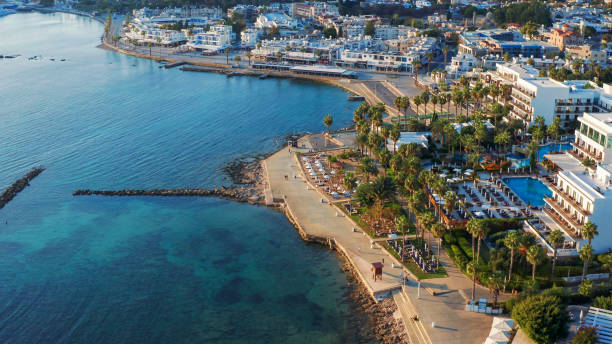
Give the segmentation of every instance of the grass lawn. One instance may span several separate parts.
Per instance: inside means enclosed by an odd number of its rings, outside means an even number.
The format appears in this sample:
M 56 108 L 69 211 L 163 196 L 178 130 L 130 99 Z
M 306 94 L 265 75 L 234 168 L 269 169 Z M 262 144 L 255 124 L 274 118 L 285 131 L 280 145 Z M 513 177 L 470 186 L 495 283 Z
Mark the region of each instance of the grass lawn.
M 441 267 L 437 273 L 427 273 L 420 269 L 417 265 L 413 260 L 410 259 L 402 263 L 404 266 L 420 280 L 425 279 L 439 278 L 448 277 L 443 267 Z M 401 260 L 399 256 L 386 241 L 382 242 L 377 242 L 380 244 L 392 255 L 401 262 Z

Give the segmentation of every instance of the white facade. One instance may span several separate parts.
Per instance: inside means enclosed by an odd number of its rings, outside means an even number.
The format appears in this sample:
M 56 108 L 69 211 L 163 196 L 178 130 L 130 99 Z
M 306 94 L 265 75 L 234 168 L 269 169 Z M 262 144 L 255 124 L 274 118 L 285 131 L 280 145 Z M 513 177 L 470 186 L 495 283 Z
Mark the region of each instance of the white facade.
M 251 48 L 256 46 L 259 37 L 261 36 L 262 32 L 259 30 L 250 28 L 250 29 L 243 30 L 241 33 L 241 43 L 242 47 L 247 47 Z
M 290 30 L 296 29 L 298 26 L 298 21 L 290 17 L 283 13 L 278 13 L 272 12 L 270 13 L 266 13 L 259 15 L 255 23 L 255 27 L 258 29 L 270 29 L 274 28 Z
M 472 70 L 473 68 L 481 65 L 480 61 L 471 54 L 465 53 L 460 53 L 452 58 L 449 65 L 445 67 L 449 74 L 449 78 L 457 78 L 461 75 Z
M 529 127 L 534 121 L 537 115 L 544 117 L 546 123 L 551 124 L 555 117 L 559 117 L 563 122 L 574 120 L 584 112 L 597 112 L 601 111 L 600 103 L 609 103 L 610 93 L 610 88 L 603 89 L 588 81 L 571 81 L 559 82 L 549 78 L 519 77 L 512 87 L 511 100 L 512 109 L 509 114 L 510 118 L 521 119 Z M 591 88 L 584 88 L 588 84 Z
M 210 51 L 219 51 L 231 47 L 232 31 L 232 27 L 227 25 L 216 25 L 211 27 L 209 31 L 204 33 L 198 33 L 191 36 L 187 44 L 190 47 L 197 50 Z
M 576 250 L 587 242 L 581 236 L 582 226 L 589 221 L 597 225 L 600 234 L 592 241 L 593 248 L 598 253 L 607 252 L 612 246 L 612 231 L 609 225 L 612 220 L 612 191 L 610 187 L 612 171 L 612 113 L 586 113 L 579 119 L 581 126 L 577 131 L 573 149 L 562 155 L 546 155 L 547 158 L 558 166 L 561 170 L 556 174 L 554 183 L 548 185 L 552 192 L 552 197 L 544 199 L 547 205 L 545 209 L 546 213 L 551 216 L 563 231 L 577 242 Z M 585 168 L 579 160 L 585 157 L 595 158 L 598 163 L 594 168 Z

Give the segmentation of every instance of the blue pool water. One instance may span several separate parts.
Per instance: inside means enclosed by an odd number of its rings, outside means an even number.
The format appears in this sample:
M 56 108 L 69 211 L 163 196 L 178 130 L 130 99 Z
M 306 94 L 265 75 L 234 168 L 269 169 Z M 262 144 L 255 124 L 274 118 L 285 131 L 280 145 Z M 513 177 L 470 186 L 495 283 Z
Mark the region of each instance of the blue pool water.
M 544 155 L 548 154 L 551 150 L 558 151 L 564 151 L 569 149 L 572 147 L 570 143 L 566 143 L 562 144 L 551 144 L 540 147 L 538 151 L 538 161 L 542 161 Z
M 546 197 L 550 197 L 552 193 L 547 186 L 537 179 L 529 177 L 517 177 L 513 178 L 503 178 L 504 183 L 513 190 L 513 192 L 525 202 L 534 206 L 542 206 L 546 203 L 542 200 Z
M 245 154 L 271 152 L 287 133 L 324 130 L 322 119 L 325 113 L 334 115 L 334 129 L 350 124 L 355 104 L 349 103 L 343 89 L 306 82 L 226 76 L 159 68 L 159 64 L 96 48 L 104 26 L 90 19 L 71 15 L 29 13 L 0 17 L 0 54 L 22 54 L 18 59 L 0 59 L 0 190 L 5 188 L 34 166 L 43 165 L 48 168 L 0 212 L 0 343 L 343 343 L 372 342 L 368 320 L 355 311 L 349 299 L 350 286 L 337 258 L 327 250 L 303 243 L 283 214 L 262 208 L 212 198 L 72 197 L 72 192 L 80 187 L 93 189 L 207 187 L 228 183 L 220 170 L 227 161 Z M 42 60 L 26 59 L 41 54 Z

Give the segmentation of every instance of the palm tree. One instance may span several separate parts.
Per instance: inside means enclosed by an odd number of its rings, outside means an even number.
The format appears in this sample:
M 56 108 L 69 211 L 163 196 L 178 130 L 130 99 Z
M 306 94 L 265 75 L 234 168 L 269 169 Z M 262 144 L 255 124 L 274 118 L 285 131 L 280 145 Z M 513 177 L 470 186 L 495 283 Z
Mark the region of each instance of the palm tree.
M 403 244 L 404 245 L 406 241 L 406 231 L 408 227 L 408 218 L 404 215 L 402 215 L 395 218 L 395 227 L 397 231 L 403 235 L 402 245 Z
M 447 58 L 448 52 L 449 51 L 448 46 L 444 45 L 446 46 L 442 47 L 442 52 L 444 56 L 444 64 L 446 67 L 447 62 Z
M 479 268 L 478 264 L 474 261 L 472 260 L 466 265 L 466 269 L 467 273 L 471 275 L 473 284 L 472 287 L 471 300 L 474 301 L 475 299 L 475 287 L 476 283 L 475 282 L 477 273 L 478 273 Z
M 517 231 L 513 231 L 508 233 L 504 239 L 504 245 L 509 249 L 511 254 L 510 257 L 509 273 L 508 277 L 508 281 L 510 281 L 512 276 L 512 272 L 514 256 L 515 249 L 518 249 L 521 245 L 521 239 L 519 234 Z
M 558 246 L 562 244 L 564 241 L 563 233 L 560 230 L 556 229 L 549 234 L 548 240 L 553 250 L 553 257 L 552 266 L 551 279 L 555 278 L 554 277 L 555 267 L 557 259 L 557 250 Z
M 477 264 L 479 261 L 479 255 L 480 251 L 481 239 L 484 238 L 486 233 L 484 223 L 481 219 L 473 218 L 468 221 L 466 226 L 466 230 L 472 235 L 472 250 L 473 258 L 475 257 Z M 477 237 L 478 239 L 478 248 L 476 254 L 474 256 L 474 242 Z
M 433 233 L 434 237 L 438 238 L 438 245 L 437 249 L 438 263 L 439 261 L 440 254 L 441 252 L 442 238 L 444 234 L 446 228 L 440 223 L 438 222 L 434 222 L 430 227 L 430 231 Z
M 393 153 L 395 153 L 397 142 L 399 141 L 401 134 L 400 130 L 399 129 L 399 125 L 396 123 L 392 128 L 389 136 L 394 143 L 393 149 Z
M 507 131 L 503 131 L 494 136 L 494 143 L 499 146 L 498 147 L 498 151 L 500 145 L 502 146 L 504 151 L 505 151 L 506 144 L 507 146 L 511 141 L 511 136 L 509 132 Z
M 597 225 L 591 222 L 592 221 L 588 221 L 582 226 L 581 233 L 581 234 L 583 238 L 588 240 L 588 244 L 591 245 L 591 241 L 595 236 L 599 234 L 599 233 L 597 229 Z
M 444 196 L 445 206 L 446 209 L 449 214 L 449 217 L 452 217 L 452 212 L 456 209 L 457 203 L 457 197 L 455 193 L 451 191 L 447 191 Z
M 535 281 L 536 266 L 543 262 L 544 256 L 544 254 L 542 249 L 539 245 L 535 244 L 535 245 L 530 246 L 527 251 L 527 257 L 526 255 L 527 260 L 531 265 L 532 263 L 532 281 Z
M 251 50 L 247 51 L 246 56 L 248 58 L 249 64 L 249 68 L 251 65 L 251 60 L 253 55 L 251 51 L 249 51 Z
M 412 101 L 413 103 L 416 107 L 416 113 L 418 119 L 419 113 L 419 107 L 422 103 L 422 100 L 420 96 L 415 96 Z
M 491 291 L 493 291 L 494 299 L 493 308 L 496 308 L 499 294 L 501 289 L 504 287 L 503 274 L 500 272 L 495 272 L 489 277 L 488 281 L 488 285 Z
M 330 128 L 333 123 L 333 118 L 330 114 L 326 114 L 323 120 L 324 125 L 327 127 L 327 131 L 326 142 L 326 147 L 327 145 L 327 140 L 330 134 Z
M 582 280 L 584 281 L 586 277 L 588 266 L 591 260 L 593 259 L 594 255 L 594 251 L 591 245 L 587 244 L 588 245 L 584 245 L 579 251 L 579 254 L 580 258 L 583 262 L 583 267 Z
M 435 117 L 436 111 L 436 105 L 438 104 L 439 100 L 437 95 L 433 95 L 431 98 L 431 102 L 433 106 L 433 114 Z
M 406 96 L 402 96 L 400 101 L 400 105 L 404 111 L 405 122 L 407 122 L 408 110 L 410 107 L 410 98 Z
M 413 60 L 412 64 L 415 71 L 414 75 L 415 77 L 415 79 L 418 83 L 418 73 L 419 69 L 422 65 L 421 61 L 418 59 L 414 60 Z
M 430 68 L 433 57 L 433 53 L 430 51 L 426 53 L 427 63 L 428 70 L 428 74 L 430 74 Z
M 344 176 L 344 185 L 347 190 L 351 190 L 355 188 L 357 185 L 357 180 L 353 173 L 349 172 L 346 172 Z
M 374 176 L 378 174 L 378 170 L 374 164 L 373 160 L 369 157 L 366 156 L 360 160 L 360 164 L 357 168 L 358 173 L 359 173 L 366 176 L 366 180 L 369 184 L 369 179 L 371 175 Z

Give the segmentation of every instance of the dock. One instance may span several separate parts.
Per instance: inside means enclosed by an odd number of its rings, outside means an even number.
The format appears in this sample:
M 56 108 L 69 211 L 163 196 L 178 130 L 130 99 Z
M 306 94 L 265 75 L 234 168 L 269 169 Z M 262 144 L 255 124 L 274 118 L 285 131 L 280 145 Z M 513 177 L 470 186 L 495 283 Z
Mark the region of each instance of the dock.
M 163 68 L 168 69 L 180 66 L 187 64 L 187 62 L 183 61 L 176 61 L 178 62 L 168 63 L 163 66 L 165 67 Z

